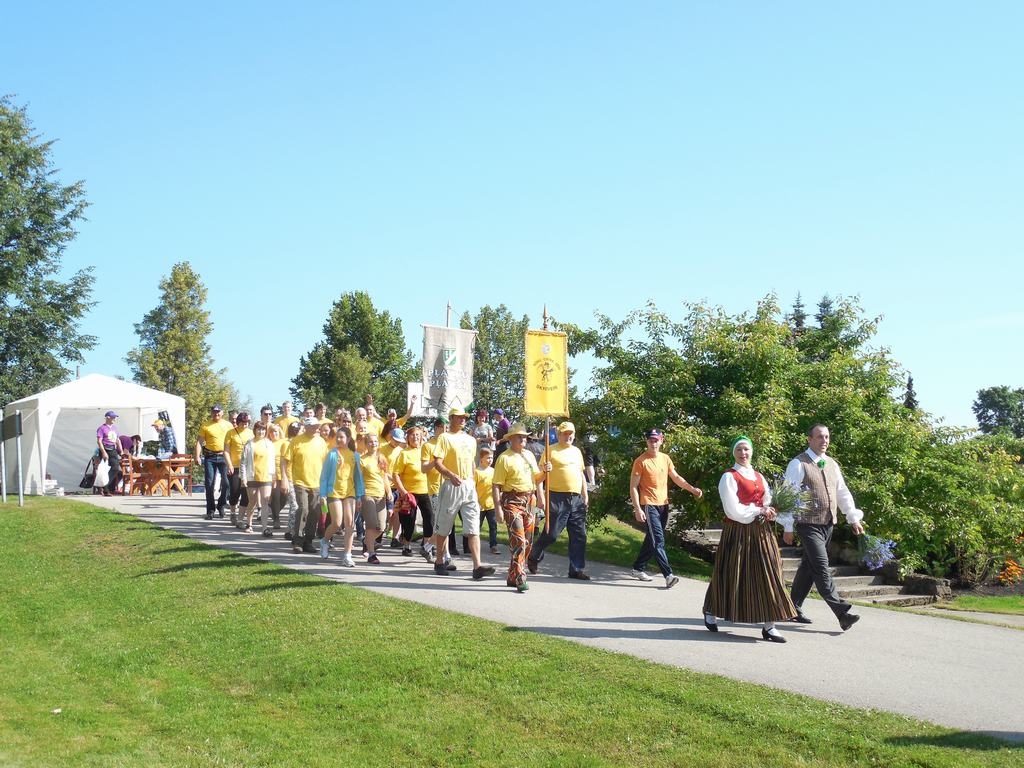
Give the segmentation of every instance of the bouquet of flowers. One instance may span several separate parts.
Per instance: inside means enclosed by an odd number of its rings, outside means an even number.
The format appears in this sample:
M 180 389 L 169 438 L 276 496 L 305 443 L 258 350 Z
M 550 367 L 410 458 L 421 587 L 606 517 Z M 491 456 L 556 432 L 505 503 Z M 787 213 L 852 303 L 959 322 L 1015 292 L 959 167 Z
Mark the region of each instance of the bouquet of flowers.
M 874 571 L 879 570 L 894 559 L 895 542 L 864 533 L 859 538 L 858 544 L 862 563 L 868 570 Z
M 772 497 L 771 506 L 775 508 L 778 515 L 792 515 L 805 508 L 810 504 L 810 492 L 796 489 L 782 477 L 774 477 L 769 483 L 769 489 Z

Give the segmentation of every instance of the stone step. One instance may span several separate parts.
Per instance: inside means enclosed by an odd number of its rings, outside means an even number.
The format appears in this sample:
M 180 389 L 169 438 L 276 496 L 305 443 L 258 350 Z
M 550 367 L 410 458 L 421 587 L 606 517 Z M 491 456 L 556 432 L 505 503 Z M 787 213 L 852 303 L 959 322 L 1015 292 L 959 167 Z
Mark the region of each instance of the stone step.
M 893 585 L 877 584 L 879 585 L 869 585 L 849 587 L 841 587 L 837 585 L 837 590 L 842 598 L 850 600 L 860 600 L 877 596 L 883 596 L 896 595 L 900 594 L 902 587 Z
M 860 574 L 856 575 L 834 576 L 833 581 L 838 589 L 866 586 L 884 585 L 886 583 L 884 577 L 874 574 Z
M 882 605 L 892 607 L 906 607 L 931 604 L 937 601 L 937 597 L 930 595 L 908 594 L 893 594 L 891 595 L 879 595 L 870 597 L 869 601 L 874 604 Z
M 860 570 L 858 566 L 844 565 L 830 567 L 830 573 L 835 577 L 847 577 L 860 575 Z M 782 563 L 784 576 L 787 581 L 792 579 L 795 575 L 801 561 L 797 558 L 783 558 Z

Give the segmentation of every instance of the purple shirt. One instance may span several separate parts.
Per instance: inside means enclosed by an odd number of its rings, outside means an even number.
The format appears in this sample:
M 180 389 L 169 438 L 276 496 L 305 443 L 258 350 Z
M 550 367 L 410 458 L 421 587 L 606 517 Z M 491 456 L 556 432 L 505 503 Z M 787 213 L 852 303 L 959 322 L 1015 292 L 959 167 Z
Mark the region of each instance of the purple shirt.
M 113 425 L 108 425 L 104 423 L 97 430 L 97 437 L 105 448 L 110 447 L 120 447 L 118 444 L 118 436 L 116 429 Z

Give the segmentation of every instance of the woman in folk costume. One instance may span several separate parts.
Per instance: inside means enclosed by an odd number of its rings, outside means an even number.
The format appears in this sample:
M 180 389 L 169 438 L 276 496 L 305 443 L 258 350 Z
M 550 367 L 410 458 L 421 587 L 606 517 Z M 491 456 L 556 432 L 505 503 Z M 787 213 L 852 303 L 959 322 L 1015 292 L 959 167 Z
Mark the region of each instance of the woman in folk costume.
M 793 619 L 797 613 L 785 587 L 780 553 L 773 529 L 776 511 L 771 505 L 771 493 L 763 476 L 752 468 L 753 445 L 749 437 L 741 436 L 733 442 L 732 451 L 735 462 L 733 468 L 724 473 L 719 484 L 719 491 L 726 517 L 703 610 L 706 629 L 715 633 L 718 629 L 716 617 L 734 622 L 763 624 L 762 637 L 768 642 L 786 643 L 775 627 L 775 622 Z

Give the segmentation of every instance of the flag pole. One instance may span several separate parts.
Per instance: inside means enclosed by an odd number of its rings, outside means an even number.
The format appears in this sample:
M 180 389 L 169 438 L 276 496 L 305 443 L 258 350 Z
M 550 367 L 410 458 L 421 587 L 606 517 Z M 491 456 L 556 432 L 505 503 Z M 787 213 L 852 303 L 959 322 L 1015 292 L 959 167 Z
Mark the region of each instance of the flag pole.
M 550 501 L 550 488 L 549 475 L 545 471 L 545 533 L 550 533 L 551 518 Z M 545 430 L 544 434 L 545 444 L 545 456 L 550 457 L 550 413 L 545 418 Z M 549 317 L 547 307 L 545 302 L 543 310 L 543 331 L 549 331 Z

